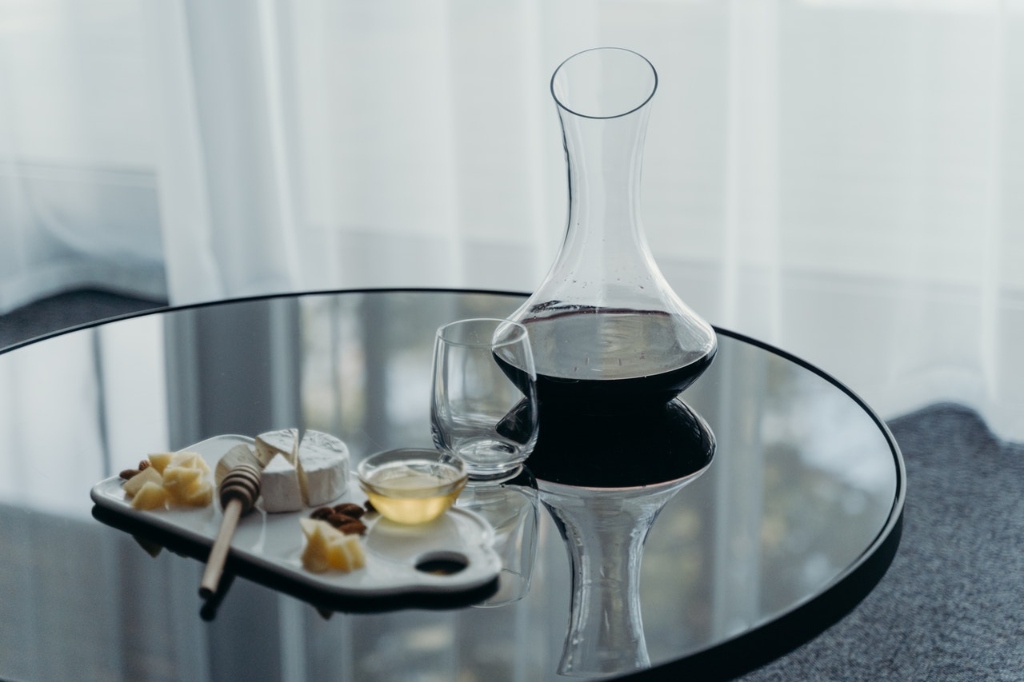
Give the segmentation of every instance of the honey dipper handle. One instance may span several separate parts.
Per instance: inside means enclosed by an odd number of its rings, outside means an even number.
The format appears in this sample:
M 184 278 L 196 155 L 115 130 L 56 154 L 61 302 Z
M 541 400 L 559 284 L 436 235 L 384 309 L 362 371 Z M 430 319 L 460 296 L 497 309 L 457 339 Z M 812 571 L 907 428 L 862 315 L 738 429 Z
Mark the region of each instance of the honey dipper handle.
M 242 512 L 243 502 L 237 498 L 232 498 L 224 509 L 222 523 L 217 537 L 209 555 L 199 590 L 200 596 L 207 599 L 216 593 L 222 574 L 233 535 Z

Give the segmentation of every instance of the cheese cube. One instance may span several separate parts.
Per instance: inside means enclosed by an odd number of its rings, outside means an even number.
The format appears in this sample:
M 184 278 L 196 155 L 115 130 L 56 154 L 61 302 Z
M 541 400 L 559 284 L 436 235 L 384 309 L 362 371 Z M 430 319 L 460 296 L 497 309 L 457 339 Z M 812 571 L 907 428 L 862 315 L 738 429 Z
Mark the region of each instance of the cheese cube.
M 310 536 L 320 533 L 320 529 L 325 525 L 329 527 L 329 525 L 317 519 L 304 517 L 299 519 L 301 529 L 304 535 L 308 540 Z
M 255 438 L 256 455 L 264 467 L 268 465 L 275 455 L 282 454 L 288 462 L 294 465 L 298 446 L 298 429 L 290 428 L 262 433 Z
M 162 475 L 155 467 L 151 466 L 126 481 L 122 486 L 127 496 L 133 496 L 137 495 L 143 486 L 148 483 L 152 483 L 162 487 Z
M 303 566 L 308 570 L 319 573 L 332 569 L 347 572 L 365 567 L 365 557 L 359 537 L 355 535 L 344 535 L 325 521 L 304 518 L 299 520 L 307 542 L 302 555 Z
M 175 498 L 185 494 L 191 490 L 199 483 L 203 481 L 204 472 L 197 468 L 173 465 L 169 465 L 164 469 L 163 478 L 163 484 L 171 496 Z
M 153 453 L 148 456 L 148 459 L 152 467 L 156 469 L 161 474 L 174 455 L 174 453 L 166 452 L 162 452 L 160 453 Z
M 301 556 L 303 567 L 312 572 L 321 573 L 329 569 L 327 558 L 327 551 L 324 530 L 331 529 L 329 524 L 313 519 L 303 518 L 299 520 L 306 539 L 306 545 Z
M 288 512 L 301 510 L 303 506 L 297 471 L 295 467 L 281 454 L 277 454 L 269 462 L 263 470 L 261 480 L 261 490 L 264 510 L 271 513 L 278 512 Z
M 151 481 L 147 481 L 132 498 L 131 503 L 132 508 L 143 510 L 151 510 L 163 507 L 166 503 L 167 499 L 167 494 L 164 488 L 158 483 Z M 133 480 L 139 477 L 133 477 Z
M 183 505 L 195 507 L 204 507 L 210 505 L 213 500 L 213 487 L 208 481 L 199 481 L 189 489 L 181 492 L 180 496 L 176 497 L 174 501 Z
M 204 473 L 210 473 L 210 468 L 201 454 L 195 452 L 183 451 L 174 454 L 166 465 L 167 467 L 174 466 L 198 469 Z
M 345 443 L 332 435 L 317 431 L 310 430 L 305 432 L 298 449 L 297 461 L 300 485 L 305 503 L 309 506 L 321 506 L 339 498 L 345 492 L 348 482 L 349 451 Z
M 365 559 L 359 537 L 355 535 L 344 535 L 339 533 L 337 537 L 328 537 L 327 548 L 327 563 L 331 568 L 346 572 L 365 567 Z

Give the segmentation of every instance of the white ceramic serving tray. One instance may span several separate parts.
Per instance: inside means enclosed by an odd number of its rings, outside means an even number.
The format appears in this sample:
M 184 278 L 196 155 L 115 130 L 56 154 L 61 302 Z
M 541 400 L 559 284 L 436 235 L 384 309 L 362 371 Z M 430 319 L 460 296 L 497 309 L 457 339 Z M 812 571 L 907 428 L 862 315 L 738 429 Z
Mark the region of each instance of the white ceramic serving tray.
M 312 509 L 289 513 L 265 513 L 259 500 L 256 507 L 241 519 L 233 538 L 229 561 L 256 568 L 260 574 L 280 578 L 285 588 L 290 584 L 328 597 L 391 598 L 406 596 L 458 594 L 478 590 L 495 581 L 501 570 L 501 561 L 493 549 L 494 531 L 485 520 L 470 511 L 453 508 L 433 522 L 414 526 L 397 524 L 372 513 L 363 517 L 368 529 L 363 539 L 366 561 L 365 568 L 346 573 L 339 572 L 313 573 L 304 569 L 300 559 L 305 542 L 298 519 L 308 516 Z M 123 479 L 112 477 L 97 483 L 90 492 L 96 505 L 135 524 L 168 533 L 208 548 L 212 547 L 221 523 L 222 513 L 218 501 L 205 508 L 142 511 L 132 508 L 122 489 Z M 212 469 L 224 453 L 239 443 L 253 444 L 253 439 L 236 435 L 221 435 L 182 449 L 201 453 Z M 348 492 L 332 503 L 352 502 L 362 505 L 366 499 L 351 471 Z M 435 574 L 421 568 L 432 560 L 465 566 L 461 570 L 448 574 Z

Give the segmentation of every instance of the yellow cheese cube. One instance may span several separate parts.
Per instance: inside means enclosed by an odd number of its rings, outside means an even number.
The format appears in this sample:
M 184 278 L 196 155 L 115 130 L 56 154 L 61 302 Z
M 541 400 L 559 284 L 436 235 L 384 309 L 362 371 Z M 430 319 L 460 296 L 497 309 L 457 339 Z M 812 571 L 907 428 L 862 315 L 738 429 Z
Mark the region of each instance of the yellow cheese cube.
M 165 484 L 164 488 L 167 491 L 170 502 L 187 507 L 205 507 L 213 501 L 213 485 L 204 480 L 200 480 L 195 483 L 186 487 L 182 487 L 168 488 Z
M 168 465 L 163 472 L 163 485 L 173 494 L 184 494 L 194 489 L 197 485 L 203 481 L 204 472 L 197 468 L 174 465 Z
M 167 499 L 167 494 L 164 488 L 159 484 L 151 481 L 147 481 L 134 496 L 131 501 L 131 506 L 136 509 L 143 510 L 150 510 L 163 507 L 166 503 Z
M 210 467 L 199 453 L 187 451 L 183 451 L 174 454 L 167 466 L 178 466 L 199 469 L 205 473 L 210 473 Z
M 127 480 L 122 486 L 127 496 L 136 496 L 143 486 L 148 483 L 153 483 L 162 487 L 162 477 L 160 472 L 151 466 L 140 473 Z
M 327 551 L 324 528 L 332 530 L 328 524 L 316 520 L 303 518 L 300 522 L 306 538 L 306 546 L 301 557 L 304 568 L 312 572 L 321 573 L 327 571 L 330 567 L 327 558 Z
M 309 543 L 303 553 L 301 558 L 304 568 L 310 572 L 319 573 L 325 572 L 330 569 L 322 544 L 317 544 Z
M 158 472 L 162 473 L 172 458 L 174 453 L 164 452 L 160 453 L 153 453 L 148 456 L 148 458 L 152 468 L 155 468 Z
M 328 564 L 331 568 L 345 572 L 349 572 L 352 568 L 351 561 L 343 543 L 339 541 L 328 542 L 327 549 L 327 560 Z
M 193 485 L 187 492 L 183 492 L 180 496 L 176 496 L 174 501 L 184 505 L 195 507 L 205 507 L 212 503 L 213 499 L 213 486 L 208 482 L 204 481 L 200 481 Z
M 347 535 L 346 539 L 352 563 L 353 569 L 360 569 L 365 567 L 366 561 L 361 540 L 357 535 Z
M 327 551 L 327 559 L 330 566 L 335 569 L 347 572 L 364 567 L 365 559 L 358 536 L 352 535 L 346 535 L 338 533 L 338 537 L 329 537 Z
M 329 526 L 329 525 L 317 519 L 303 517 L 299 519 L 303 534 L 305 535 L 307 539 L 312 535 L 320 533 L 320 529 L 325 525 Z
M 320 573 L 331 569 L 347 572 L 365 567 L 365 558 L 359 536 L 343 534 L 325 521 L 305 518 L 301 518 L 300 523 L 307 542 L 301 558 L 304 566 L 309 571 Z

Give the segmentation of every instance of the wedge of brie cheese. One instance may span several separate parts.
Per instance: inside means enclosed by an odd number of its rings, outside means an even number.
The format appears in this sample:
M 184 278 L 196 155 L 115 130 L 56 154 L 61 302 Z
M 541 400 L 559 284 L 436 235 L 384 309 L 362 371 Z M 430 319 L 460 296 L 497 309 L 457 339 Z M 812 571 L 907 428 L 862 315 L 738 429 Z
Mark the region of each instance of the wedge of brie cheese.
M 262 433 L 255 438 L 256 455 L 265 468 L 277 454 L 283 455 L 288 462 L 294 465 L 296 460 L 296 452 L 298 448 L 298 429 L 290 428 Z
M 269 513 L 298 511 L 304 507 L 300 489 L 297 469 L 284 455 L 279 453 L 274 456 L 264 468 L 261 477 L 261 491 L 264 510 Z
M 298 450 L 297 465 L 302 496 L 308 506 L 321 506 L 341 497 L 345 491 L 348 483 L 349 451 L 344 442 L 332 435 L 317 431 L 307 430 L 304 434 Z
M 250 464 L 258 469 L 262 469 L 263 465 L 254 453 L 252 446 L 242 443 L 233 447 L 224 454 L 218 461 L 215 468 L 215 485 L 219 487 L 220 483 L 230 470 L 242 464 Z

